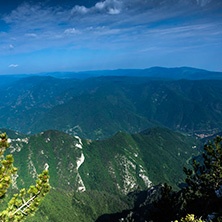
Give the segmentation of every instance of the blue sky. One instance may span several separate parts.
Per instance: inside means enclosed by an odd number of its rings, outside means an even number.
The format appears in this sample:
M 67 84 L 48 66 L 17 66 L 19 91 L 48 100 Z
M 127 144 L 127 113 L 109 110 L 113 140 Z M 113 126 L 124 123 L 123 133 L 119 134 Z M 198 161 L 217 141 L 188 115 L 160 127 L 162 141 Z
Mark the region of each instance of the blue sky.
M 216 0 L 103 0 L 99 1 L 81 0 L 53 0 L 38 1 L 8 0 L 7 3 L 0 3 L 0 74 L 34 73 L 60 71 L 74 71 L 129 68 L 146 68 L 154 66 L 172 67 L 187 66 L 222 72 L 222 0 Z

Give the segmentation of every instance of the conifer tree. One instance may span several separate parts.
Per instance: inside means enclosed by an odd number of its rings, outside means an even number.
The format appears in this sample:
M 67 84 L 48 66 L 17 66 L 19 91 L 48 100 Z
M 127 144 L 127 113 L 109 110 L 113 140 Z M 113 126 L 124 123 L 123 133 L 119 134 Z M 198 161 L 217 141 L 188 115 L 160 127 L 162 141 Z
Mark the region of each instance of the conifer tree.
M 186 180 L 187 186 L 184 190 L 184 198 L 186 202 L 186 212 L 194 212 L 200 215 L 207 214 L 211 212 L 218 212 L 222 210 L 221 207 L 222 201 L 221 196 L 217 195 L 222 191 L 222 137 L 217 136 L 212 143 L 210 140 L 209 143 L 204 145 L 203 161 L 202 165 L 195 160 L 193 160 L 193 170 L 188 169 L 184 167 L 184 171 L 187 176 Z
M 209 197 L 209 195 L 215 194 L 215 191 L 219 189 L 222 185 L 222 137 L 218 136 L 214 138 L 214 142 L 209 141 L 209 144 L 206 144 L 204 147 L 205 152 L 203 154 L 204 165 L 200 165 L 196 160 L 193 160 L 193 170 L 188 169 L 184 168 L 184 171 L 187 176 L 186 182 L 188 186 L 187 191 L 191 194 L 197 196 L 205 196 Z
M 6 210 L 0 212 L 0 222 L 19 222 L 24 220 L 28 215 L 33 215 L 38 208 L 39 204 L 43 198 L 50 190 L 48 170 L 44 170 L 42 174 L 39 175 L 35 186 L 31 186 L 26 192 L 25 188 L 21 189 L 19 193 L 14 195 L 10 201 L 8 202 L 8 206 Z M 12 155 L 7 155 L 6 158 L 4 154 L 6 149 L 10 147 L 6 133 L 0 134 L 0 199 L 4 198 L 10 185 L 12 182 L 12 175 L 16 174 L 17 170 L 13 165 L 14 160 Z

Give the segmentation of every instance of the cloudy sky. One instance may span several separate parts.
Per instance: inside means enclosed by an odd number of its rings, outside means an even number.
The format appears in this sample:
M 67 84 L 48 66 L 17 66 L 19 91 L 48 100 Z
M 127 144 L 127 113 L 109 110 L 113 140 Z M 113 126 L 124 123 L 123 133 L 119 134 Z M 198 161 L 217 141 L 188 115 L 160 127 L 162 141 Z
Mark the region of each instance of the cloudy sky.
M 103 0 L 99 1 L 91 0 L 44 0 L 40 1 L 8 0 L 7 3 L 0 3 L 0 74 L 35 73 L 57 71 L 70 71 L 93 70 L 127 68 L 146 68 L 154 66 L 172 67 L 187 66 L 217 71 L 222 71 L 222 0 Z

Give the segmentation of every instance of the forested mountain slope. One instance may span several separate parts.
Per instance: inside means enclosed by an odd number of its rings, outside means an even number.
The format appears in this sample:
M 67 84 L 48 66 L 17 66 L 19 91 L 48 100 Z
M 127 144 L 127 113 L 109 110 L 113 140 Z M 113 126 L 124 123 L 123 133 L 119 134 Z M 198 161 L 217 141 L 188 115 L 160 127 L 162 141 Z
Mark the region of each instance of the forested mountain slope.
M 152 80 L 148 78 L 140 77 L 103 77 L 91 78 L 84 80 L 68 79 L 57 79 L 50 77 L 28 77 L 30 78 L 21 79 L 15 84 L 1 91 L 0 122 L 0 126 L 31 134 L 40 132 L 49 129 L 55 129 L 63 131 L 73 135 L 78 135 L 84 138 L 91 139 L 101 139 L 110 137 L 119 131 L 131 133 L 137 133 L 153 126 L 165 126 L 172 129 L 192 134 L 212 134 L 219 131 L 222 121 L 222 90 L 221 86 L 222 80 Z
M 114 213 L 133 206 L 133 199 L 127 198 L 125 195 L 133 191 L 143 189 L 162 182 L 169 182 L 176 190 L 183 178 L 182 169 L 183 165 L 188 166 L 192 156 L 198 154 L 198 149 L 194 149 L 198 142 L 195 138 L 190 137 L 177 133 L 165 128 L 153 128 L 138 134 L 129 135 L 121 132 L 109 139 L 98 141 L 86 140 L 66 134 L 62 132 L 52 130 L 25 137 L 15 137 L 16 133 L 9 131 L 9 137 L 11 134 L 11 148 L 7 151 L 13 154 L 15 160 L 14 164 L 18 169 L 18 173 L 19 177 L 14 177 L 12 187 L 15 189 L 20 187 L 29 186 L 36 178 L 38 173 L 44 169 L 49 169 L 50 175 L 50 183 L 52 189 L 36 217 L 40 222 L 44 217 L 44 220 L 53 221 L 66 221 L 64 220 L 55 220 L 55 214 L 49 213 L 50 209 L 57 212 L 62 217 L 61 207 L 69 208 L 73 211 L 69 217 L 78 218 L 80 212 L 84 213 L 83 221 L 95 221 L 96 218 L 105 213 Z M 100 201 L 108 206 L 102 210 L 96 205 L 97 201 Z M 89 201 L 96 195 L 98 200 L 96 201 Z M 58 196 L 56 192 L 62 193 Z

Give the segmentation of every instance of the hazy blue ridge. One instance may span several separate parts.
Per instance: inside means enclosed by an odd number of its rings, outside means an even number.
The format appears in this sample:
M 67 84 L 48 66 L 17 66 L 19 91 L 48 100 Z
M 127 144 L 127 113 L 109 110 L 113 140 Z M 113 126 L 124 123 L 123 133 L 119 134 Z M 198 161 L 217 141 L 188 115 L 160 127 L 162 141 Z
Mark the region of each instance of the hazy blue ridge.
M 152 68 L 140 69 L 126 69 L 104 70 L 87 71 L 75 72 L 61 72 L 41 73 L 37 74 L 40 76 L 51 76 L 57 78 L 62 78 L 64 79 L 69 78 L 84 79 L 92 77 L 107 76 L 123 76 L 142 77 L 146 77 L 160 79 L 175 79 L 173 80 L 184 79 L 196 80 L 207 79 L 218 79 L 222 80 L 222 73 L 220 72 L 215 72 L 202 69 L 200 69 L 188 67 L 166 68 L 162 67 L 150 67 Z

